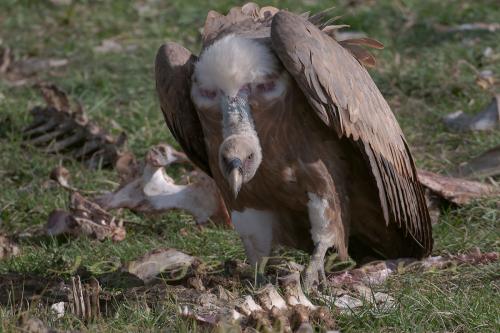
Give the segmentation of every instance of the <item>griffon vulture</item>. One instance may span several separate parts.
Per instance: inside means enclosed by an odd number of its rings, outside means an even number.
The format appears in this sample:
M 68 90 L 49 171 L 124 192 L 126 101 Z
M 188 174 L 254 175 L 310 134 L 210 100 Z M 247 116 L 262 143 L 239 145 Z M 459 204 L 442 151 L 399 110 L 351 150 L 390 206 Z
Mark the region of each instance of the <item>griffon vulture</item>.
M 208 15 L 202 35 L 203 47 L 199 58 L 177 43 L 170 42 L 160 48 L 156 57 L 156 86 L 165 120 L 172 133 L 191 160 L 215 180 L 231 213 L 233 223 L 242 240 L 249 262 L 254 263 L 269 255 L 273 245 L 280 244 L 306 250 L 312 253 L 311 261 L 305 272 L 305 284 L 308 289 L 324 277 L 324 256 L 332 246 L 343 260 L 350 255 L 355 261 L 370 258 L 423 257 L 429 255 L 433 244 L 429 214 L 413 160 L 403 134 L 390 108 L 363 65 L 373 64 L 374 58 L 360 46 L 381 47 L 380 43 L 367 38 L 337 42 L 332 36 L 336 27 L 324 22 L 326 13 L 298 15 L 271 7 L 259 8 L 256 4 L 250 3 L 242 7 L 232 8 L 226 17 L 212 10 Z

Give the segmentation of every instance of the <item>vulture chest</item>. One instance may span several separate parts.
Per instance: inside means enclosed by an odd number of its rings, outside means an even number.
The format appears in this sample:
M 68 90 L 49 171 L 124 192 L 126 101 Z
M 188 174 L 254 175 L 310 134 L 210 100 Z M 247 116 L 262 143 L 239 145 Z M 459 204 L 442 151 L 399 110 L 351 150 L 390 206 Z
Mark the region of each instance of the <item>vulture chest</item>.
M 228 206 L 233 210 L 241 211 L 248 208 L 295 214 L 302 213 L 307 213 L 308 193 L 314 193 L 323 197 L 333 197 L 336 193 L 347 198 L 346 186 L 350 180 L 349 151 L 350 147 L 348 143 L 337 138 L 315 115 L 305 100 L 295 97 L 293 103 L 277 102 L 271 108 L 254 107 L 252 111 L 263 154 L 263 160 L 254 178 L 243 186 L 236 200 L 232 198 L 226 182 L 218 171 L 214 176 L 218 184 L 222 189 Z M 211 167 L 218 169 L 216 148 L 211 151 Z

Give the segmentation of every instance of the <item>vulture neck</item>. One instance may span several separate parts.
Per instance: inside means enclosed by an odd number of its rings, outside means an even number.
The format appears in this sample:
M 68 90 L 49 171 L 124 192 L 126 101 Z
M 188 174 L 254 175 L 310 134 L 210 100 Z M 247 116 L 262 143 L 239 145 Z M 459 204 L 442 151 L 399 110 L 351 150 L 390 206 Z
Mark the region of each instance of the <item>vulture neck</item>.
M 223 135 L 224 139 L 234 135 L 249 135 L 257 137 L 254 121 L 251 112 L 247 99 L 243 97 L 238 96 L 234 98 L 223 99 Z

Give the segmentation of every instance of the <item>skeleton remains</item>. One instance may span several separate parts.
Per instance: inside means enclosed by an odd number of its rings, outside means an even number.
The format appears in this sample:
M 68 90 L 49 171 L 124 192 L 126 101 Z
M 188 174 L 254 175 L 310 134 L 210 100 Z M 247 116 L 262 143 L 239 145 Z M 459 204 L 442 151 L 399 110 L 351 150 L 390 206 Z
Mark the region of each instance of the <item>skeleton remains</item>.
M 42 148 L 45 153 L 66 153 L 76 159 L 84 161 L 87 166 L 92 169 L 112 166 L 120 154 L 120 148 L 125 144 L 126 138 L 125 133 L 121 133 L 116 139 L 94 123 L 90 121 L 79 103 L 72 110 L 67 94 L 53 85 L 40 83 L 39 87 L 46 103 L 45 107 L 37 106 L 30 111 L 33 117 L 33 122 L 22 131 L 25 143 Z
M 194 182 L 182 185 L 177 184 L 166 172 L 164 168 L 175 162 L 186 162 L 187 159 L 184 154 L 178 152 L 169 145 L 161 144 L 152 148 L 147 154 L 141 171 L 135 172 L 126 172 L 126 180 L 116 191 L 104 195 L 97 198 L 97 202 L 106 209 L 127 208 L 139 212 L 155 214 L 163 213 L 173 209 L 182 209 L 193 215 L 197 223 L 204 223 L 210 220 L 225 225 L 230 225 L 230 219 L 217 187 L 212 179 L 200 171 L 195 171 L 190 174 Z

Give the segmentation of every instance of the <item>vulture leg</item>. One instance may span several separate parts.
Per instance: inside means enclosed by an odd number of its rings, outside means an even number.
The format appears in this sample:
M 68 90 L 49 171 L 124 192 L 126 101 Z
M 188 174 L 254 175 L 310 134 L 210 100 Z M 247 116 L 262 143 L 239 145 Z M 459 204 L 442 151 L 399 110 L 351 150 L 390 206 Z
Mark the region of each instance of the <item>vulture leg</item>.
M 338 200 L 328 200 L 313 193 L 308 193 L 309 199 L 308 208 L 309 218 L 311 225 L 311 234 L 315 247 L 309 264 L 305 271 L 304 284 L 307 291 L 313 287 L 319 285 L 320 281 L 325 281 L 326 277 L 324 267 L 324 260 L 327 250 L 333 246 L 337 249 L 340 258 L 344 260 L 348 258 L 347 250 L 346 231 L 342 220 L 341 207 Z
M 261 211 L 253 209 L 247 209 L 242 212 L 233 211 L 231 217 L 233 224 L 243 243 L 249 263 L 254 266 L 259 263 L 261 259 L 270 255 L 273 236 L 273 225 L 276 219 L 272 213 L 265 211 Z
M 305 272 L 304 285 L 306 290 L 311 290 L 315 286 L 319 285 L 321 282 L 326 280 L 326 276 L 324 268 L 324 258 L 328 249 L 332 246 L 325 242 L 321 242 L 316 245 L 309 264 Z

